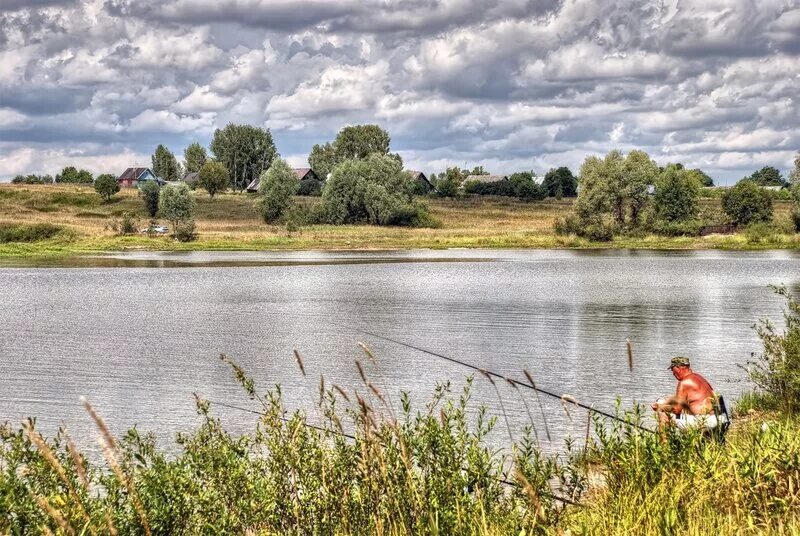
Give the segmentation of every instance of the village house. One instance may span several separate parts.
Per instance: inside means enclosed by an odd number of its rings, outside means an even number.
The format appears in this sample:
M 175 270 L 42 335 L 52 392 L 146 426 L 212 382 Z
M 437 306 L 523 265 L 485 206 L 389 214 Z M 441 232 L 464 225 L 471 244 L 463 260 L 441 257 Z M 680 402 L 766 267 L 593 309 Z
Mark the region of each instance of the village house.
M 199 179 L 199 172 L 191 172 L 185 174 L 181 180 L 183 182 L 190 186 L 191 188 L 195 188 Z
M 435 189 L 433 185 L 423 172 L 419 171 L 411 170 L 406 171 L 411 174 L 412 178 L 417 186 L 417 190 L 422 193 L 427 193 Z
M 146 181 L 156 181 L 161 187 L 167 182 L 156 176 L 151 169 L 143 167 L 132 167 L 127 169 L 116 179 L 121 188 L 137 188 Z
M 299 191 L 301 195 L 305 192 L 320 190 L 323 182 L 311 168 L 292 168 L 301 184 L 300 185 Z M 249 183 L 245 191 L 252 193 L 258 192 L 260 185 L 260 176 Z

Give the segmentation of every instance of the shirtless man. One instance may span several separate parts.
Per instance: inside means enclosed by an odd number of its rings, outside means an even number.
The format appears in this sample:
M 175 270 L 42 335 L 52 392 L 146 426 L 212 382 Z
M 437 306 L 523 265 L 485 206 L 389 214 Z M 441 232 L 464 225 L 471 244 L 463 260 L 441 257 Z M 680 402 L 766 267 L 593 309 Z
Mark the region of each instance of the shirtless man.
M 658 414 L 659 426 L 662 431 L 672 422 L 680 430 L 692 428 L 703 430 L 712 430 L 728 420 L 726 415 L 716 415 L 713 406 L 715 395 L 708 381 L 702 376 L 692 370 L 688 358 L 682 357 L 674 357 L 671 361 L 669 368 L 678 382 L 675 395 L 666 399 L 659 399 L 651 406 Z

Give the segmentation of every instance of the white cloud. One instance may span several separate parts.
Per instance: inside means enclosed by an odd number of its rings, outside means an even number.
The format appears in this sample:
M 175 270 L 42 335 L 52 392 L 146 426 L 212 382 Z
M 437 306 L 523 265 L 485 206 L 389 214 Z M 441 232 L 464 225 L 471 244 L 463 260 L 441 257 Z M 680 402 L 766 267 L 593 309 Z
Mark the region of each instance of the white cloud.
M 203 132 L 207 133 L 213 130 L 215 113 L 202 113 L 195 115 L 181 115 L 164 110 L 145 110 L 130 121 L 129 131 L 134 132 L 163 132 L 172 133 Z

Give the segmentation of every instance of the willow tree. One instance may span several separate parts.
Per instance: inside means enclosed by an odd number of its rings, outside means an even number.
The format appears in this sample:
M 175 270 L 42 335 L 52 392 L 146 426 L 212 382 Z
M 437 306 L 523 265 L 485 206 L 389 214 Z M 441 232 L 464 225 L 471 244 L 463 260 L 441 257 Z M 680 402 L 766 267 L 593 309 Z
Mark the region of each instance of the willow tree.
M 239 125 L 230 123 L 223 129 L 217 129 L 214 133 L 210 148 L 215 158 L 227 168 L 234 190 L 242 190 L 270 166 L 277 153 L 270 130 L 248 125 Z

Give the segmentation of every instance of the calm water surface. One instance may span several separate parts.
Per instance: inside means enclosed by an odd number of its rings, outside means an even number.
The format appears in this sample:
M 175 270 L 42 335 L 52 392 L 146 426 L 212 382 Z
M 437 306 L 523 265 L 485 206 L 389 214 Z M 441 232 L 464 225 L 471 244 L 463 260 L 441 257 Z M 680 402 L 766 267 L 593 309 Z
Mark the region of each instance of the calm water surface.
M 313 421 L 320 377 L 349 389 L 362 388 L 353 361 L 364 357 L 356 342 L 365 341 L 379 358 L 367 367 L 369 378 L 397 402 L 403 389 L 420 405 L 428 400 L 436 382 L 451 380 L 459 389 L 470 370 L 360 333 L 359 328 L 412 343 L 519 379 L 527 368 L 543 387 L 604 409 L 613 408 L 615 399 L 649 401 L 674 389 L 674 380 L 665 368 L 670 355 L 690 355 L 696 366 L 731 401 L 748 386 L 737 366 L 760 348 L 751 325 L 764 316 L 780 321 L 782 302 L 767 286 L 783 283 L 800 293 L 800 254 L 790 252 L 450 251 L 363 253 L 248 253 L 132 254 L 68 261 L 47 261 L 51 266 L 0 266 L 0 421 L 37 416 L 41 427 L 51 432 L 63 423 L 86 446 L 95 434 L 78 401 L 85 394 L 119 433 L 134 425 L 169 442 L 175 433 L 198 424 L 192 394 L 243 406 L 250 405 L 217 355 L 227 353 L 247 369 L 262 388 L 281 383 L 288 407 L 306 409 Z M 565 415 L 558 401 L 543 400 L 551 430 L 557 438 L 583 435 L 586 414 Z M 509 386 L 501 385 L 501 395 L 515 435 L 528 420 L 523 402 Z M 476 378 L 472 411 L 482 404 L 499 414 L 497 395 L 485 379 Z M 219 407 L 216 411 L 233 431 L 252 430 L 254 416 Z M 305 357 L 307 379 L 300 374 L 291 354 L 296 347 Z M 634 372 L 627 369 L 626 338 L 634 343 Z M 507 434 L 501 418 L 498 431 Z

